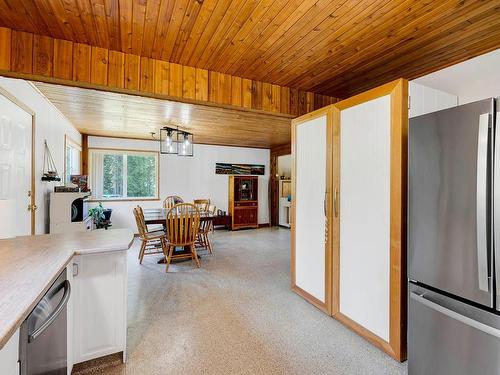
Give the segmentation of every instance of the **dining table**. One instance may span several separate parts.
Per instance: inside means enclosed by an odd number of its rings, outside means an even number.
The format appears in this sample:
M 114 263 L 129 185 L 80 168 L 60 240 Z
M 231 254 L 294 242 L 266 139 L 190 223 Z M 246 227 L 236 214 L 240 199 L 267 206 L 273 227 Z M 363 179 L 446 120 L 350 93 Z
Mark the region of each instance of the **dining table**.
M 166 219 L 167 213 L 170 209 L 160 208 L 151 208 L 149 209 L 143 209 L 145 224 L 148 225 L 163 225 L 164 229 L 166 228 Z M 213 221 L 215 219 L 216 215 L 208 212 L 200 212 L 200 222 L 205 221 Z M 190 249 L 186 249 L 185 247 L 176 247 L 174 251 L 176 255 L 177 254 L 185 254 L 190 253 Z M 161 264 L 165 263 L 165 258 L 162 257 L 157 263 Z M 198 255 L 199 259 L 201 257 Z

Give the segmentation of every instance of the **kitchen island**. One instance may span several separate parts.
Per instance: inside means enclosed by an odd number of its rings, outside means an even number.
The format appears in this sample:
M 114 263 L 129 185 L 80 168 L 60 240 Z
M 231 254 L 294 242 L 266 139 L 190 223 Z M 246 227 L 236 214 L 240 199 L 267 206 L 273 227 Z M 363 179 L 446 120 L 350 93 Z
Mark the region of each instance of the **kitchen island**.
M 98 230 L 80 233 L 66 233 L 16 237 L 18 238 L 0 240 L 0 361 L 2 360 L 2 349 L 18 330 L 22 323 L 62 271 L 66 268 L 69 280 L 73 285 L 73 291 L 68 308 L 68 369 L 75 363 L 122 350 L 125 358 L 126 324 L 126 291 L 127 277 L 126 252 L 133 242 L 133 232 L 129 229 L 114 229 L 112 230 Z M 97 319 L 101 316 L 109 323 L 108 317 L 113 316 L 113 324 L 118 323 L 112 330 L 113 340 L 103 336 L 107 332 L 97 332 L 90 327 L 84 326 L 92 324 L 91 319 Z M 89 335 L 94 335 L 90 341 L 95 347 L 82 347 L 82 343 L 89 343 Z M 0 362 L 0 370 L 4 365 Z

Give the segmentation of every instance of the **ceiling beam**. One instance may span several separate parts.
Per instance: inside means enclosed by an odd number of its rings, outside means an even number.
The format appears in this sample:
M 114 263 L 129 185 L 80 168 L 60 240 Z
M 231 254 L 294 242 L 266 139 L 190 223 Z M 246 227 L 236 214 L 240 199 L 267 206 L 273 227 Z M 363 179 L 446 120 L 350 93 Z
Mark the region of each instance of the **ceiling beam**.
M 22 78 L 37 81 L 159 98 L 196 104 L 213 105 L 229 108 L 272 114 L 292 118 L 336 102 L 336 98 L 297 89 L 198 68 L 191 67 L 129 53 L 125 53 L 89 45 L 0 27 L 0 75 Z

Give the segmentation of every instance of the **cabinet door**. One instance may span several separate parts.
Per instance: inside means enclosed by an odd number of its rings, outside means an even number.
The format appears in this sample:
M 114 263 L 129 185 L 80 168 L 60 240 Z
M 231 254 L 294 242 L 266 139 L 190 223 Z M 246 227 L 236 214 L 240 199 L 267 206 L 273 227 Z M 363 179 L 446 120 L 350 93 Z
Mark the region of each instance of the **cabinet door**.
M 20 375 L 19 356 L 19 344 L 20 332 L 18 328 L 11 338 L 7 342 L 0 351 L 0 374 L 11 375 Z
M 235 227 L 248 226 L 255 226 L 258 224 L 257 219 L 257 214 L 258 210 L 257 207 L 247 206 L 241 207 L 235 207 L 234 212 L 234 223 Z
M 306 115 L 292 121 L 292 156 L 293 160 L 292 171 L 292 251 L 291 263 L 292 290 L 325 312 L 330 313 L 331 285 L 331 252 L 328 231 L 330 210 L 328 205 L 331 181 L 331 146 L 332 142 L 331 105 Z
M 110 354 L 125 351 L 126 335 L 126 287 L 127 283 L 126 260 L 126 251 L 78 256 L 74 258 L 75 267 L 74 287 L 74 364 Z
M 335 241 L 333 245 L 334 293 L 332 307 L 333 316 L 361 334 L 398 360 L 405 359 L 405 300 L 404 296 L 406 275 L 403 257 L 406 251 L 405 221 L 406 217 L 406 145 L 408 121 L 407 114 L 407 81 L 398 80 L 334 104 L 334 147 L 335 151 L 334 182 Z

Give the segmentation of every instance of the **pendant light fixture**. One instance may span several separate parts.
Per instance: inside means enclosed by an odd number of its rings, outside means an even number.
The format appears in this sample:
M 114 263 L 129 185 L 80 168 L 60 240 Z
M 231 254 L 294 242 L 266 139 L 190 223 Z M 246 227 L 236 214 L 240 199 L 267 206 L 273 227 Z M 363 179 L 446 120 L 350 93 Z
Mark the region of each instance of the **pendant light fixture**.
M 178 156 L 193 156 L 193 134 L 185 131 L 178 131 L 177 133 L 178 147 Z
M 160 129 L 160 154 L 176 154 L 179 156 L 193 156 L 194 147 L 193 144 L 193 134 L 183 130 L 181 130 L 177 127 L 166 126 Z

